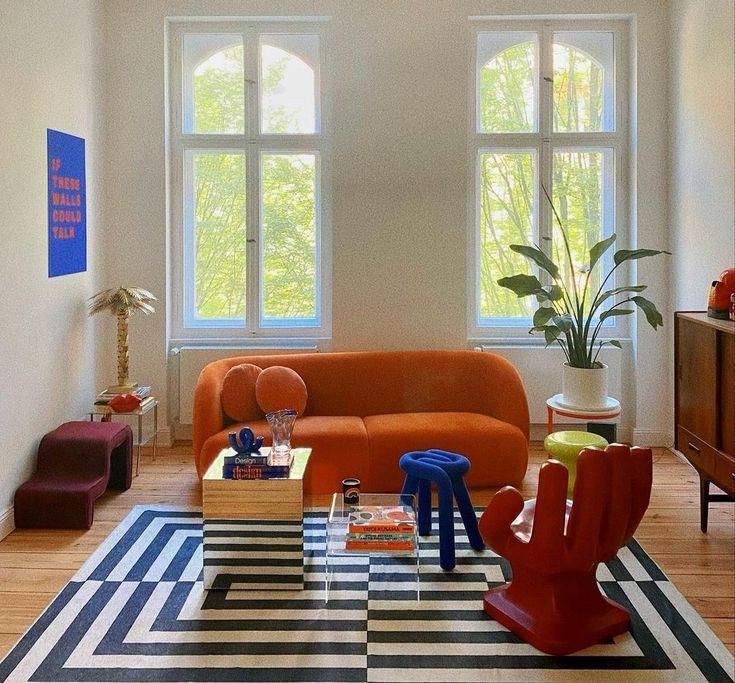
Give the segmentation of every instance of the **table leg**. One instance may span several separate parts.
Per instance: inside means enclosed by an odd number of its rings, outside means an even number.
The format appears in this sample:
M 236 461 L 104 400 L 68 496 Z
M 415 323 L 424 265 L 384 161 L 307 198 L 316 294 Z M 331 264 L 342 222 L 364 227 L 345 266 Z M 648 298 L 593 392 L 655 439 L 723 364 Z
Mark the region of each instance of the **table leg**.
M 554 412 L 552 407 L 547 405 L 547 434 L 550 434 L 553 430 Z
M 705 479 L 700 472 L 700 527 L 702 532 L 706 534 L 708 525 L 708 511 L 709 499 L 710 481 Z
M 158 411 L 158 406 L 156 403 L 154 406 L 154 412 L 153 416 L 154 420 L 153 446 L 153 450 L 152 457 L 154 463 L 156 459 L 157 437 L 157 429 L 158 419 L 157 415 Z
M 138 416 L 138 431 L 137 447 L 136 462 L 136 477 L 138 476 L 139 472 L 140 459 L 141 455 L 142 441 L 142 421 L 143 417 L 141 413 Z

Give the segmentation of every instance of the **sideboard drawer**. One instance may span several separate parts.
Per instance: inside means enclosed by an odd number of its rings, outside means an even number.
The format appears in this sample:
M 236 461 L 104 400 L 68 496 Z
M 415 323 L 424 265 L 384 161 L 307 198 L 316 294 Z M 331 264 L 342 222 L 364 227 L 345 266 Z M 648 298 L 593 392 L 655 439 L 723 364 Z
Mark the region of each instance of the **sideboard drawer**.
M 677 442 L 678 450 L 693 464 L 695 468 L 704 473 L 710 478 L 715 477 L 715 465 L 717 453 L 713 448 L 684 428 L 679 426 L 677 432 Z
M 735 495 L 735 459 L 731 458 L 723 453 L 718 453 L 715 462 L 715 474 L 713 481 L 724 491 L 730 495 Z

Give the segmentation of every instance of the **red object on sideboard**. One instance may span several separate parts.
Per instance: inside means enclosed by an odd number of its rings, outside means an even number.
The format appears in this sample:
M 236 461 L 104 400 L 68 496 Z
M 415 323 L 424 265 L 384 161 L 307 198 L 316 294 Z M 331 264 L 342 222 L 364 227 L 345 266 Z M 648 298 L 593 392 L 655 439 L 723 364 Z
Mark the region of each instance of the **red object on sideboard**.
M 731 298 L 735 293 L 735 268 L 728 268 L 721 273 L 719 279 L 712 282 L 708 299 L 707 312 L 709 317 L 728 320 L 731 303 Z

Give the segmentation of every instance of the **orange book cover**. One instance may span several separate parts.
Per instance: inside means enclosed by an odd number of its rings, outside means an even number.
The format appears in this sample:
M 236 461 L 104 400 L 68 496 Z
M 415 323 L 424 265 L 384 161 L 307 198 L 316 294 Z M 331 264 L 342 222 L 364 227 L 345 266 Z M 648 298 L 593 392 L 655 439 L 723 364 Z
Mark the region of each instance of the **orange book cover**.
M 393 541 L 353 541 L 349 540 L 345 542 L 345 550 L 371 550 L 375 551 L 382 550 L 414 550 L 414 544 L 412 540 L 400 541 L 395 540 Z

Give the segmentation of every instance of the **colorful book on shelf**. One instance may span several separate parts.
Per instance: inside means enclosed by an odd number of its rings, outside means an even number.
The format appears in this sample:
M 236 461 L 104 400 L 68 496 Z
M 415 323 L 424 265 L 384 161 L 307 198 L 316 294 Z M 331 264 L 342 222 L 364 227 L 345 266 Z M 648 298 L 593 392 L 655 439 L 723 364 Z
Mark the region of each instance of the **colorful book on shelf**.
M 349 541 L 413 541 L 415 537 L 413 531 L 409 533 L 386 533 L 356 533 L 348 532 L 345 538 Z
M 102 405 L 106 404 L 116 396 L 120 394 L 113 392 L 103 391 L 98 394 L 95 401 L 95 405 Z M 137 396 L 141 399 L 144 400 L 150 397 L 151 389 L 150 385 L 136 387 L 127 393 L 131 393 Z
M 348 533 L 364 533 L 368 534 L 375 533 L 379 534 L 392 533 L 413 533 L 415 527 L 415 523 L 405 522 L 386 522 L 382 523 L 378 522 L 369 523 L 357 522 L 352 521 L 348 525 Z
M 246 465 L 242 466 L 236 465 L 223 465 L 223 479 L 254 480 L 278 478 L 288 478 L 290 471 L 290 465 Z
M 410 550 L 414 550 L 415 546 L 413 539 L 409 540 L 345 540 L 345 550 L 357 550 L 374 551 L 385 550 L 389 551 Z
M 223 461 L 223 465 L 237 466 L 260 465 L 268 465 L 268 453 L 239 453 L 237 454 L 224 456 Z
M 236 452 L 232 449 L 225 449 L 225 454 L 223 457 L 223 465 L 236 465 L 240 466 L 255 465 L 284 466 L 290 467 L 294 459 L 293 453 L 290 451 L 284 454 L 277 454 L 269 447 L 261 447 L 260 450 L 254 453 L 240 453 Z

